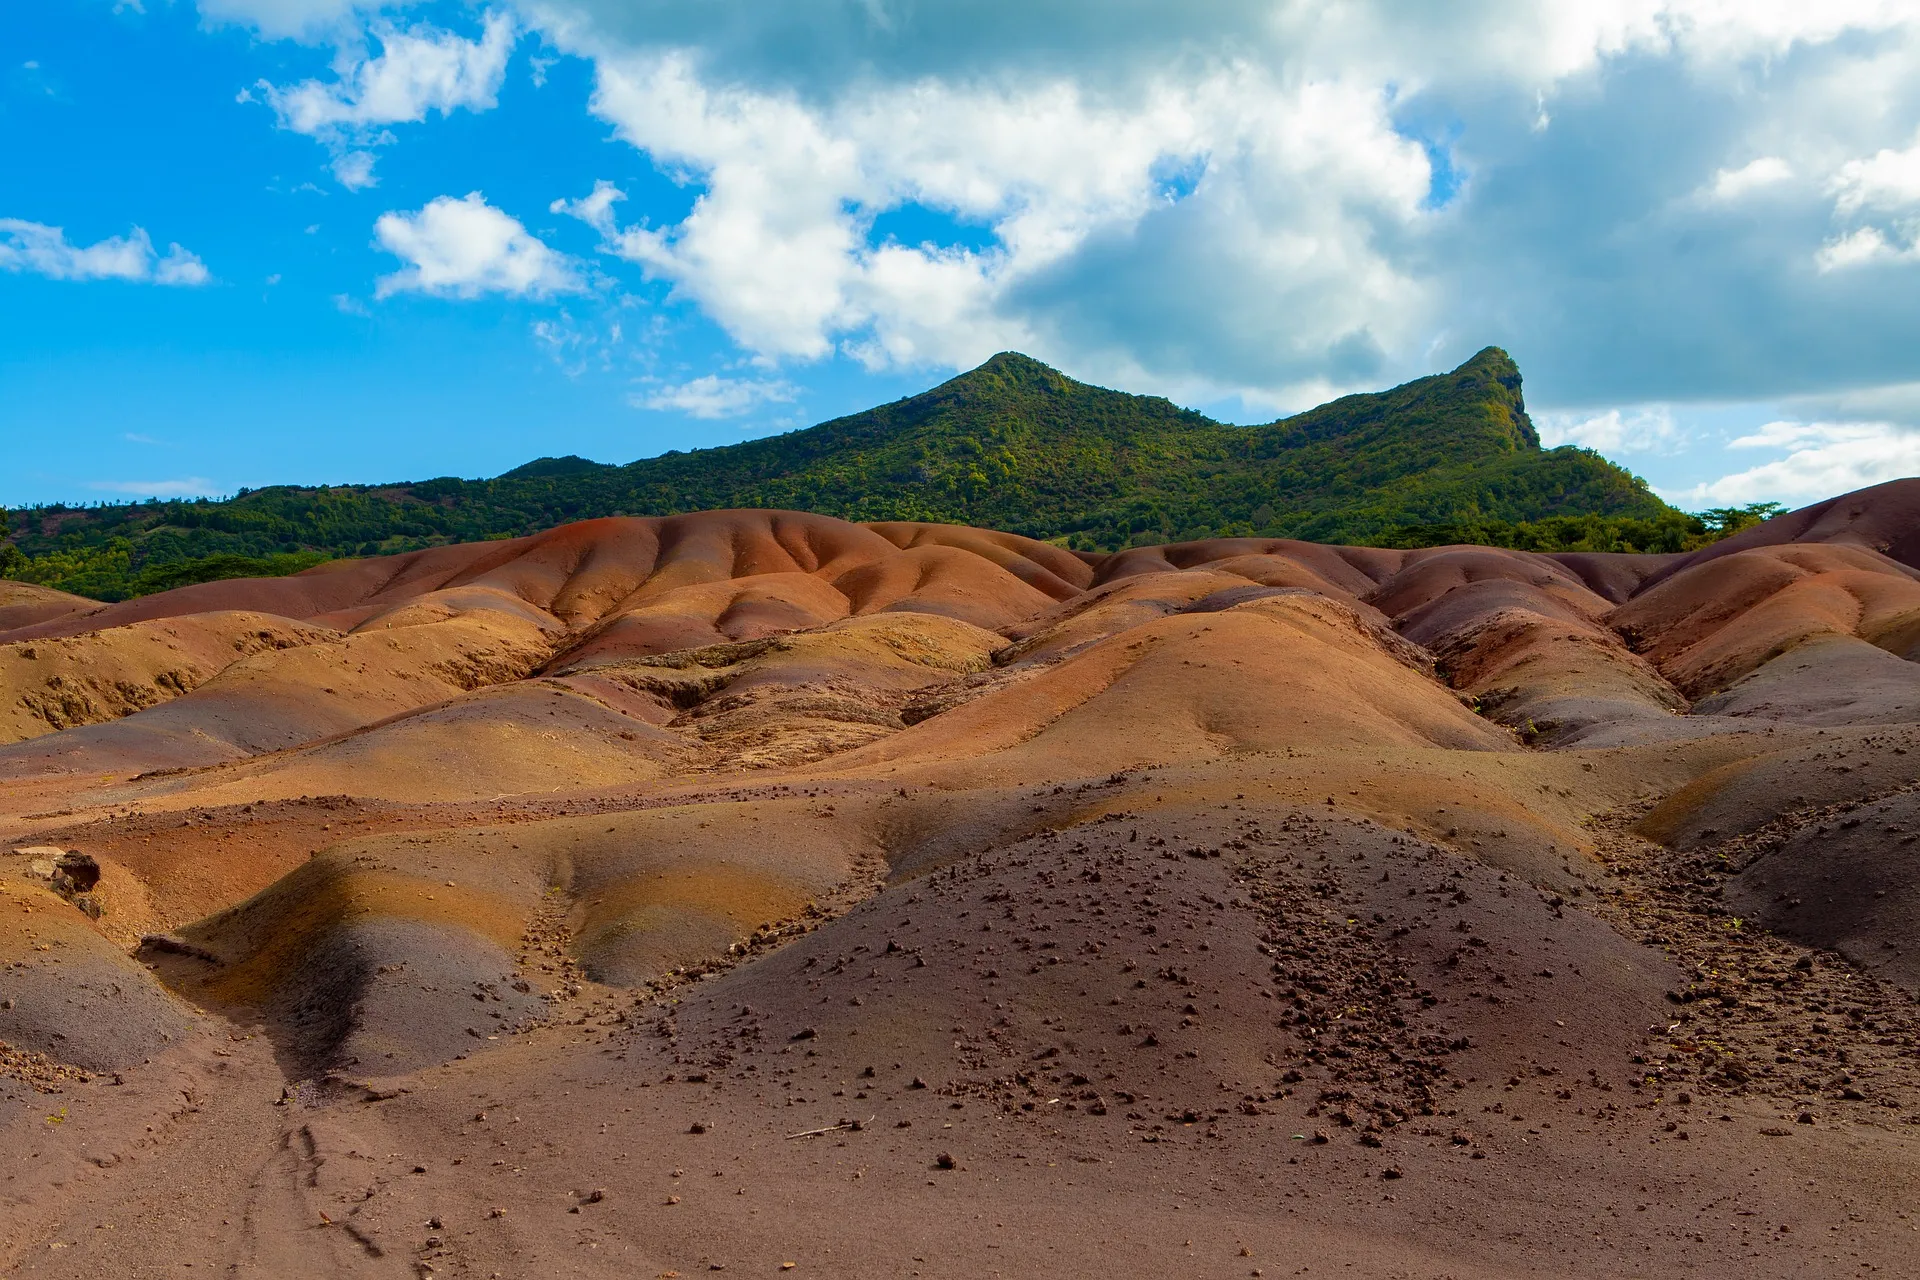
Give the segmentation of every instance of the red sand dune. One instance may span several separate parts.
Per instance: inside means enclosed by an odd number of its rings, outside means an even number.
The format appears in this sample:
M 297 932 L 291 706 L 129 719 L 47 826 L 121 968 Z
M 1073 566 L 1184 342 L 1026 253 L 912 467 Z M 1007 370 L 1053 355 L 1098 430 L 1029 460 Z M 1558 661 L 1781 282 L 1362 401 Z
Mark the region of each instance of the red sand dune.
M 1088 556 L 996 531 L 750 510 L 587 521 L 531 537 L 332 564 L 285 579 L 207 583 L 110 607 L 8 583 L 0 598 L 0 1263 L 17 1275 L 176 1275 L 189 1263 L 256 1275 L 685 1275 L 710 1270 L 834 1275 L 1133 1274 L 1842 1275 L 1909 1269 L 1920 1122 L 1920 813 L 1920 480 L 1819 503 L 1689 556 L 1541 555 L 1466 546 L 1403 551 L 1233 538 Z

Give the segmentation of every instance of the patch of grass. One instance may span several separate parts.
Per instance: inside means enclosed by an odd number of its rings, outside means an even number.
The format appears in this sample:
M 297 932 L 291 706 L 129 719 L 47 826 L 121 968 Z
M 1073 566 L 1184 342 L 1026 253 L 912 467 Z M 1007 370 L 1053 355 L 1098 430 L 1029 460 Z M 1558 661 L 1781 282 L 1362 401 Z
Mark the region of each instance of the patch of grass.
M 194 584 L 224 579 L 288 576 L 332 559 L 326 552 L 307 550 L 252 557 L 228 552 L 133 567 L 134 543 L 125 537 L 117 537 L 100 546 L 57 550 L 32 558 L 10 545 L 0 545 L 0 577 L 37 584 L 102 601 L 118 601 Z

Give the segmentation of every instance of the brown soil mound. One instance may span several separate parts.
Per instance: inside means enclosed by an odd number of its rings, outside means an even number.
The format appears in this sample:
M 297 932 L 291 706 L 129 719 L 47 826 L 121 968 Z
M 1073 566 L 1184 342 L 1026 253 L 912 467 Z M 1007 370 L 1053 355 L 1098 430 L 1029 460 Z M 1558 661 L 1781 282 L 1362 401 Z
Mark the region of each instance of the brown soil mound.
M 0 777 L 56 772 L 155 771 L 199 766 L 287 748 L 354 730 L 405 711 L 443 701 L 471 688 L 529 675 L 552 652 L 549 631 L 504 609 L 443 616 L 433 604 L 420 604 L 411 616 L 347 636 L 305 629 L 310 643 L 264 650 L 234 662 L 185 696 L 112 722 L 0 749 Z
M 95 601 L 37 585 L 0 580 L 0 641 L 4 641 L 8 632 L 103 607 Z
M 1879 552 L 1908 567 L 1920 569 L 1920 479 L 1908 478 L 1888 482 L 1840 496 L 1779 516 L 1705 549 L 1680 562 L 1663 566 L 1662 572 L 1671 573 L 1684 566 L 1758 548 L 1804 543 L 1860 547 Z
M 0 644 L 0 742 L 14 742 L 79 726 L 114 720 L 188 693 L 233 663 L 257 653 L 311 645 L 339 639 L 336 633 L 253 612 L 226 611 L 129 624 L 63 638 Z
M 188 1036 L 192 1020 L 187 1008 L 153 982 L 150 975 L 95 927 L 88 913 L 32 871 L 32 853 L 0 853 L 0 1042 L 91 1072 L 133 1067 Z
M 287 579 L 211 583 L 110 607 L 9 587 L 0 596 L 1 838 L 0 958 L 0 1265 L 19 1275 L 137 1275 L 211 1266 L 251 1275 L 1051 1274 L 1845 1275 L 1908 1268 L 1920 1143 L 1920 811 L 1920 578 L 1911 481 L 1800 511 L 1691 557 L 1542 555 L 1464 546 L 1403 551 L 1228 538 L 1091 557 L 995 531 L 750 511 L 588 521 L 527 538 L 335 564 Z
M 1920 794 L 1904 791 L 1874 803 L 1846 806 L 1809 823 L 1748 842 L 1749 860 L 1729 888 L 1726 901 L 1732 909 L 1808 946 L 1840 952 L 1864 970 L 1883 977 L 1920 996 Z M 1865 1016 L 1856 1009 L 1835 1010 L 1835 1018 L 1856 1025 Z M 1879 1032 L 1879 1027 L 1849 1026 L 1856 1033 Z

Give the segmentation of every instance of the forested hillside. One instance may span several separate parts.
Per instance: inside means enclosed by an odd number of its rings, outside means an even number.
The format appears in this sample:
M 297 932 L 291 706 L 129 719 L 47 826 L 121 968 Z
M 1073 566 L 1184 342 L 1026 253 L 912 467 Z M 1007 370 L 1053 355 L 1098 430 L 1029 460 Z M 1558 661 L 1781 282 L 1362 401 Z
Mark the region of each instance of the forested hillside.
M 921 395 L 783 435 L 612 466 L 575 458 L 543 458 L 492 479 L 248 490 L 231 499 L 13 510 L 11 542 L 0 543 L 0 574 L 110 600 L 211 578 L 293 572 L 326 558 L 383 554 L 443 543 L 525 535 L 571 520 L 615 514 L 656 515 L 731 507 L 785 507 L 856 519 L 954 522 L 1011 531 L 1089 551 L 1213 536 L 1266 535 L 1330 542 L 1412 545 L 1467 539 L 1540 549 L 1681 550 L 1740 522 L 1741 513 L 1717 513 L 1706 521 L 1672 510 L 1631 474 L 1589 450 L 1542 447 L 1525 410 L 1519 370 L 1504 351 L 1489 347 L 1458 368 L 1378 393 L 1352 395 L 1266 426 L 1226 426 L 1163 399 L 1087 386 L 1021 354 L 1006 353 Z

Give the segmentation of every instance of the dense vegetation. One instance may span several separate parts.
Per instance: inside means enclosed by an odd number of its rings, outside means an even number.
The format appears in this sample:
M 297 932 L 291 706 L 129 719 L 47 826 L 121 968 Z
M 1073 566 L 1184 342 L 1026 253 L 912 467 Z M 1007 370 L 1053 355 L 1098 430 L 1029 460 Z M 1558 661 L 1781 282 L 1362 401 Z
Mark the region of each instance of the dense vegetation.
M 576 519 L 619 514 L 655 515 L 727 507 L 799 508 L 863 521 L 916 520 L 977 524 L 1095 550 L 1211 536 L 1283 536 L 1330 542 L 1411 545 L 1472 541 L 1543 549 L 1678 550 L 1711 538 L 1726 524 L 1673 511 L 1631 474 L 1586 449 L 1542 449 L 1524 407 L 1519 370 L 1503 350 L 1488 348 L 1457 369 L 1379 393 L 1354 395 L 1261 427 L 1226 426 L 1162 400 L 1083 385 L 1032 359 L 1008 352 L 924 394 L 786 435 L 611 467 L 574 457 L 542 459 L 490 480 L 440 479 L 388 486 L 278 487 L 243 492 L 234 498 L 89 507 L 47 506 L 13 512 L 14 540 L 0 544 L 0 573 L 108 600 L 217 577 L 294 571 L 325 557 L 383 554 L 449 542 L 523 535 Z
M 1376 545 L 1406 548 L 1467 544 L 1501 547 L 1546 553 L 1582 551 L 1640 553 L 1674 553 L 1694 550 L 1765 520 L 1783 509 L 1780 503 L 1766 502 L 1735 508 L 1718 508 L 1694 514 L 1672 510 L 1651 518 L 1628 516 L 1554 516 L 1539 520 L 1514 522 L 1484 519 L 1402 527 L 1377 541 Z

